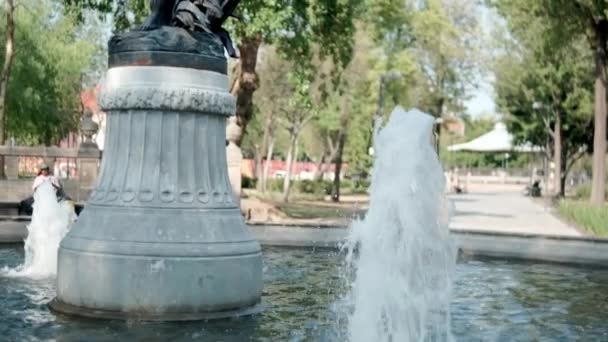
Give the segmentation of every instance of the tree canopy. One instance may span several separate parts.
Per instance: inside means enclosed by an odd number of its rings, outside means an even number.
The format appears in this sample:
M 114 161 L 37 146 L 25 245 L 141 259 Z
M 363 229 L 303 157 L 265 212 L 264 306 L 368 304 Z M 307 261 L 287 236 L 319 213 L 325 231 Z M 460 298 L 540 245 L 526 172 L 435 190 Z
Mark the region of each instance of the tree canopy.
M 552 50 L 575 49 L 579 46 L 580 42 L 584 42 L 592 59 L 587 59 L 587 66 L 593 73 L 595 80 L 594 96 L 595 100 L 594 116 L 593 165 L 593 176 L 591 202 L 597 205 L 602 205 L 605 199 L 606 173 L 606 130 L 607 122 L 606 83 L 606 69 L 608 65 L 608 2 L 603 0 L 542 0 L 533 2 L 522 0 L 493 0 L 489 2 L 496 6 L 511 23 L 510 27 L 513 33 L 521 39 L 525 35 L 525 30 L 532 28 L 540 34 L 534 42 L 538 49 L 548 52 Z M 544 57 L 550 62 L 549 54 L 545 52 Z
M 16 24 L 14 49 L 15 53 L 12 71 L 8 86 L 7 137 L 13 137 L 21 144 L 52 144 L 58 142 L 69 132 L 77 131 L 81 112 L 79 96 L 84 75 L 92 68 L 91 61 L 93 55 L 98 48 L 88 34 L 80 30 L 74 17 L 64 13 L 55 1 L 21 0 L 17 9 L 15 20 Z M 2 63 L 5 55 L 1 55 L 0 61 Z

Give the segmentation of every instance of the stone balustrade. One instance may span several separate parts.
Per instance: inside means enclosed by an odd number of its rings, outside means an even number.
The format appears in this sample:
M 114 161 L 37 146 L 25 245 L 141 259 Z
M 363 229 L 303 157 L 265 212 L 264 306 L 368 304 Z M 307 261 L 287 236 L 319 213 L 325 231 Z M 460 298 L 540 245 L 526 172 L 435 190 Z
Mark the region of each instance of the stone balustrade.
M 33 147 L 0 145 L 0 156 L 3 156 L 5 161 L 5 171 L 6 179 L 0 180 L 0 202 L 17 202 L 31 195 L 31 189 L 32 179 L 19 179 L 19 164 L 20 158 L 27 157 L 41 157 L 47 165 L 54 165 L 57 159 L 72 159 L 76 161 L 76 165 L 78 172 L 78 178 L 70 180 L 62 180 L 66 193 L 75 200 L 81 202 L 87 200 L 96 183 L 101 157 L 101 151 L 94 145 L 88 144 L 77 148 L 62 148 L 54 146 L 41 146 Z

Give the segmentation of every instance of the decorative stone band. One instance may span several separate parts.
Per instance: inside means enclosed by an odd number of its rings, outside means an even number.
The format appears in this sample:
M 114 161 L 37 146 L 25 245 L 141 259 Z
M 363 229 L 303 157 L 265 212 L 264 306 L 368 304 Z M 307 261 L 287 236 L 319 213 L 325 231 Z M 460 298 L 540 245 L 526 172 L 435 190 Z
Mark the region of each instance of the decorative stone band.
M 113 68 L 108 71 L 106 81 L 99 98 L 100 107 L 106 111 L 151 110 L 186 112 L 196 112 L 214 115 L 234 115 L 236 108 L 236 101 L 226 90 L 228 86 L 228 79 L 226 75 L 208 70 L 198 70 L 187 68 L 148 66 L 130 66 Z
M 175 88 L 166 86 L 161 88 L 157 87 L 144 87 L 116 88 L 109 90 L 104 90 L 101 94 L 99 101 L 101 108 L 106 111 L 117 110 L 161 110 L 187 112 L 204 112 L 205 114 L 222 115 L 230 116 L 234 114 L 236 109 L 236 103 L 233 97 L 228 93 L 224 93 L 206 89 L 194 88 Z
M 225 75 L 210 71 L 170 67 L 131 66 L 113 68 L 108 71 L 104 88 L 100 97 L 100 105 L 107 113 L 106 146 L 97 185 L 89 200 L 89 204 L 99 206 L 157 208 L 236 208 L 226 168 L 226 116 L 234 113 L 235 101 L 227 91 L 228 80 Z

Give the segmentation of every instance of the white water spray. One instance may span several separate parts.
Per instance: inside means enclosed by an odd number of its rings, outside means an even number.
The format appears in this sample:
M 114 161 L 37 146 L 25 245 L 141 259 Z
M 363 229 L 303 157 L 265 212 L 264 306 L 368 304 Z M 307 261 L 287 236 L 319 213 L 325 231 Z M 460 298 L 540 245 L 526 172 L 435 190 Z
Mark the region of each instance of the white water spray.
M 17 268 L 5 272 L 10 276 L 35 278 L 37 279 L 55 276 L 57 271 L 57 256 L 59 244 L 68 231 L 71 224 L 75 219 L 74 206 L 64 201 L 59 204 L 53 187 L 50 182 L 46 181 L 36 188 L 34 195 L 34 199 L 32 220 L 28 228 L 28 236 L 25 242 L 25 263 Z
M 354 223 L 347 247 L 349 251 L 347 261 L 356 275 L 349 298 L 354 307 L 348 321 L 348 333 L 350 342 L 415 341 L 442 341 L 451 340 L 449 310 L 452 276 L 456 258 L 455 251 L 449 239 L 447 203 L 444 191 L 445 179 L 433 145 L 434 118 L 417 110 L 406 112 L 398 106 L 393 112 L 387 126 L 379 132 L 376 143 L 377 148 L 371 187 L 370 207 L 365 220 Z

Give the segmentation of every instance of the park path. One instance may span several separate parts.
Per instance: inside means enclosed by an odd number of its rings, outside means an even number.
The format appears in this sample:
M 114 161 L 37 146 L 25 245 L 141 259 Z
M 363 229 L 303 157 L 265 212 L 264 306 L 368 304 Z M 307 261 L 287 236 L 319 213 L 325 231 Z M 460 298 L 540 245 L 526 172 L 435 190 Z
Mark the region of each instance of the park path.
M 455 211 L 451 221 L 450 228 L 454 230 L 472 230 L 488 232 L 534 234 L 557 236 L 583 236 L 580 232 L 557 218 L 551 213 L 551 209 L 540 201 L 534 200 L 529 197 L 525 197 L 521 192 L 501 192 L 483 192 L 463 194 L 453 194 L 449 196 L 455 207 Z

